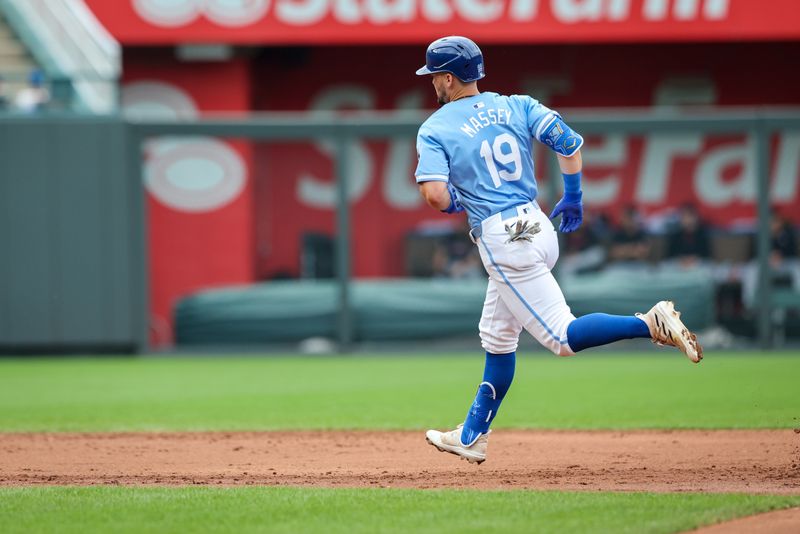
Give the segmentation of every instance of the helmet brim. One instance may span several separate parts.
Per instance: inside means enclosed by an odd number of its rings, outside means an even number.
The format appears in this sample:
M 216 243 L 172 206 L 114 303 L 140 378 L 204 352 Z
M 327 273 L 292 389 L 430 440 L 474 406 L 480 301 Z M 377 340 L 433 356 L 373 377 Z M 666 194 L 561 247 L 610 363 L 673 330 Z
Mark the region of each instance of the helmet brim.
M 416 71 L 416 75 L 424 75 L 433 74 L 434 72 L 429 70 L 427 66 L 427 64 Z

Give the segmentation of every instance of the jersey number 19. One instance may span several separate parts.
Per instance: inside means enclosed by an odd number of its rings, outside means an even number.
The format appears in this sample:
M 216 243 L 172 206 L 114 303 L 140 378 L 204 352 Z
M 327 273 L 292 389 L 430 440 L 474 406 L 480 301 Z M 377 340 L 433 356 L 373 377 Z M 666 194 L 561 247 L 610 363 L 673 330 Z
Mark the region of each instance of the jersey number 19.
M 496 188 L 502 185 L 501 179 L 507 181 L 518 181 L 521 177 L 522 171 L 521 158 L 518 144 L 516 139 L 511 134 L 503 133 L 495 137 L 491 147 L 487 139 L 483 141 L 480 148 L 480 155 L 484 160 Z M 508 166 L 513 163 L 513 171 L 502 170 L 498 170 L 495 162 Z M 504 151 L 504 145 L 508 146 L 508 152 Z

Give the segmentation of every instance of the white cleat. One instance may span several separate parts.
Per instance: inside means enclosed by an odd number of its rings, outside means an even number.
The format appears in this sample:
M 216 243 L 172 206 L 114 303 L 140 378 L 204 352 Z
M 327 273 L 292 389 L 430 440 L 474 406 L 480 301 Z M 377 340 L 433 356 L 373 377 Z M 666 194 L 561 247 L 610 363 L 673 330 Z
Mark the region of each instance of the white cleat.
M 703 358 L 702 348 L 698 342 L 695 334 L 688 330 L 680 318 L 680 312 L 675 310 L 673 301 L 660 301 L 645 314 L 637 313 L 636 317 L 642 319 L 647 325 L 653 342 L 658 345 L 678 347 L 692 362 L 697 363 Z
M 459 425 L 454 431 L 442 432 L 435 430 L 428 430 L 426 433 L 426 441 L 435 447 L 441 452 L 447 452 L 457 455 L 471 463 L 479 464 L 485 461 L 488 442 L 488 432 L 481 435 L 470 447 L 464 446 L 461 442 L 461 430 L 463 425 Z

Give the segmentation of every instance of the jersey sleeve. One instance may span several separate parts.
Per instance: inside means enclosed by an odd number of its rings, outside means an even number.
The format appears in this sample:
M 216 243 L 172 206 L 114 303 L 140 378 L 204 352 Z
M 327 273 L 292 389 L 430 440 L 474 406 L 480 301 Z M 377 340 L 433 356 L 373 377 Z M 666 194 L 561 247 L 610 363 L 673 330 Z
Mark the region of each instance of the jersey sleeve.
M 530 135 L 557 153 L 567 157 L 574 155 L 583 145 L 583 139 L 581 135 L 574 131 L 564 122 L 559 113 L 542 104 L 529 96 L 516 96 L 523 99 L 523 106 L 526 111 L 527 125 Z
M 448 156 L 440 143 L 433 135 L 429 128 L 423 126 L 418 133 L 416 147 L 418 158 L 418 164 L 415 172 L 416 182 L 420 183 L 428 181 L 439 181 L 448 182 L 450 169 Z
M 530 96 L 526 95 L 514 95 L 510 97 L 520 107 L 524 114 L 527 124 L 527 128 L 531 136 L 539 139 L 537 132 L 544 124 L 550 121 L 554 117 L 560 117 L 557 113 Z

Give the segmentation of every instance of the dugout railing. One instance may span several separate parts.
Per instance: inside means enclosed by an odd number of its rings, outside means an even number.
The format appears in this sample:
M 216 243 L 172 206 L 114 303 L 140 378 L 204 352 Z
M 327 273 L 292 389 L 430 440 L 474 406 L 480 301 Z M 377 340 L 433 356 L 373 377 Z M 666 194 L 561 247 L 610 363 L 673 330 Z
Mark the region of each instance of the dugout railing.
M 417 128 L 428 115 L 420 112 L 401 112 L 293 113 L 273 113 L 231 117 L 209 116 L 196 120 L 111 119 L 107 117 L 96 120 L 105 124 L 112 120 L 121 121 L 125 133 L 124 170 L 119 176 L 128 182 L 129 191 L 137 190 L 139 197 L 132 202 L 142 213 L 135 218 L 132 243 L 138 243 L 136 286 L 142 290 L 137 295 L 135 312 L 143 315 L 135 324 L 145 326 L 138 334 L 139 350 L 147 350 L 147 247 L 145 241 L 144 188 L 137 186 L 143 179 L 143 145 L 146 140 L 159 136 L 182 137 L 204 136 L 259 141 L 311 141 L 326 140 L 335 142 L 335 167 L 337 197 L 336 220 L 336 272 L 338 292 L 338 345 L 346 352 L 353 341 L 353 317 L 351 309 L 351 289 L 350 240 L 351 218 L 348 206 L 348 179 L 351 163 L 346 156 L 350 144 L 359 139 L 384 139 L 416 135 Z M 586 135 L 615 134 L 650 134 L 687 132 L 705 134 L 746 134 L 754 139 L 758 207 L 757 258 L 759 268 L 758 291 L 758 332 L 760 346 L 769 347 L 772 340 L 772 311 L 776 304 L 786 304 L 785 296 L 773 303 L 769 270 L 770 239 L 769 154 L 770 138 L 776 131 L 800 131 L 800 109 L 755 108 L 727 110 L 693 108 L 689 110 L 661 110 L 639 111 L 612 109 L 565 112 L 572 126 Z M 34 117 L 25 117 L 0 114 L 0 131 L 10 135 L 15 124 L 39 125 L 44 131 L 56 124 L 63 126 L 71 121 L 92 122 L 93 118 L 51 114 Z M 13 176 L 13 169 L 2 169 L 8 176 Z M 556 188 L 559 180 L 548 180 Z
M 346 114 L 313 115 L 280 113 L 256 115 L 243 119 L 209 118 L 191 122 L 173 121 L 131 121 L 132 144 L 140 146 L 147 137 L 198 135 L 260 140 L 289 140 L 332 139 L 336 141 L 337 211 L 337 276 L 339 292 L 339 343 L 346 351 L 353 339 L 352 314 L 350 308 L 350 215 L 347 205 L 348 194 L 346 177 L 349 173 L 347 153 L 349 142 L 363 138 L 377 139 L 414 135 L 426 115 L 416 112 L 387 113 L 375 112 L 354 112 Z M 642 134 L 687 132 L 713 134 L 747 134 L 755 139 L 758 222 L 756 245 L 759 269 L 758 292 L 758 323 L 759 341 L 762 347 L 771 346 L 773 302 L 769 272 L 770 237 L 769 232 L 770 210 L 769 185 L 769 140 L 771 135 L 782 130 L 800 130 L 800 111 L 793 109 L 747 109 L 727 110 L 694 108 L 686 111 L 671 110 L 639 111 L 626 110 L 578 111 L 566 113 L 572 126 L 585 134 Z M 137 152 L 130 160 L 130 165 L 138 167 L 142 164 Z M 550 180 L 549 184 L 557 184 L 559 180 Z

